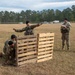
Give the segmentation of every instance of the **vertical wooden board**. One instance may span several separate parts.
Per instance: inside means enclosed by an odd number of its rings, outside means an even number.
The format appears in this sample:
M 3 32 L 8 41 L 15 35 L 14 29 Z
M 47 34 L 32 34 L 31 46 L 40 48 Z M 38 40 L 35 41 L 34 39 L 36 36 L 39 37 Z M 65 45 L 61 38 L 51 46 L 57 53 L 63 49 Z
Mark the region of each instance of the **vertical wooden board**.
M 37 61 L 38 63 L 38 58 L 39 46 L 39 34 L 37 34 Z
M 18 66 L 18 51 L 17 40 L 16 41 L 16 50 L 15 54 L 16 58 L 16 66 Z

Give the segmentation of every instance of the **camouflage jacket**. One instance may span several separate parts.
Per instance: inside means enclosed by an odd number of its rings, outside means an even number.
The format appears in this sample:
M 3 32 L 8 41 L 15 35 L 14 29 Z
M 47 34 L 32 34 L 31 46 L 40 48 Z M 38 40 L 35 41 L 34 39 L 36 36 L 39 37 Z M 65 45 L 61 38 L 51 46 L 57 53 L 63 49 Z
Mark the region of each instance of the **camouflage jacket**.
M 34 34 L 33 31 L 34 28 L 40 26 L 38 25 L 34 25 L 30 26 L 26 26 L 25 28 L 19 29 L 14 30 L 17 32 L 21 32 L 25 31 L 24 35 L 33 35 Z
M 13 43 L 15 44 L 13 48 L 11 48 L 8 44 L 8 42 L 11 40 L 8 40 L 6 41 L 5 42 L 3 49 L 4 54 L 9 54 L 10 52 L 11 51 L 15 49 L 16 49 L 16 42 Z
M 62 26 L 61 27 L 61 33 L 69 33 L 71 24 L 69 23 L 71 22 L 67 22 L 62 24 L 64 25 Z M 65 26 L 65 27 L 64 28 L 64 26 Z

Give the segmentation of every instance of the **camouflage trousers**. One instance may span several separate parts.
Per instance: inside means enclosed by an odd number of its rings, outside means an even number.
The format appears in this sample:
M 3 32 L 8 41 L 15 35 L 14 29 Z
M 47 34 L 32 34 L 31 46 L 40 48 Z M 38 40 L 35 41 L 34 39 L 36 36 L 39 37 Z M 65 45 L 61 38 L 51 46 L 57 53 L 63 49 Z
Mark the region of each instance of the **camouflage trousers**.
M 10 53 L 4 55 L 4 56 L 5 62 L 4 60 L 5 63 L 9 61 L 9 62 L 13 63 L 15 58 L 15 50 L 11 51 L 10 52 Z
M 62 50 L 64 48 L 65 44 L 66 41 L 67 48 L 68 50 L 70 45 L 69 44 L 69 33 L 62 33 Z

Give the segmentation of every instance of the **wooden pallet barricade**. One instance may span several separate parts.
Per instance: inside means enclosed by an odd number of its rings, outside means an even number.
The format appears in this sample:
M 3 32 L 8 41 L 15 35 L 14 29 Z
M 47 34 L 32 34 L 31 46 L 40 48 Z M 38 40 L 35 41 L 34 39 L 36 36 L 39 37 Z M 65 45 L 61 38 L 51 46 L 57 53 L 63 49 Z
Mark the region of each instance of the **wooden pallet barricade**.
M 41 62 L 46 61 L 52 59 L 53 54 L 53 50 L 54 40 L 54 33 L 40 33 L 42 34 L 38 34 L 38 49 L 37 62 Z
M 37 54 L 36 56 L 37 51 L 36 53 L 37 49 L 37 37 L 34 35 L 28 35 L 30 36 L 26 36 L 17 38 L 17 50 L 16 55 L 17 61 L 17 65 L 22 65 L 26 63 L 36 62 Z
M 34 35 L 30 35 L 22 37 L 18 37 L 17 40 L 17 45 L 16 56 L 17 62 L 16 62 L 18 66 L 23 65 L 26 63 L 36 63 L 41 62 L 52 59 L 53 53 L 54 38 L 54 33 L 39 33 L 41 34 Z

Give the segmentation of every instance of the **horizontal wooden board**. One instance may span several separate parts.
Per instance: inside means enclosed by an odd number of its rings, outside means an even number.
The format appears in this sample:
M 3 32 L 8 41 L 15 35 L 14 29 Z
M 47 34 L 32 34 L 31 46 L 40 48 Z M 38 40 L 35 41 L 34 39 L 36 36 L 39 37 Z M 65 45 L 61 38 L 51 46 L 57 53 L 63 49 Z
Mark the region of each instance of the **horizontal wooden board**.
M 30 38 L 32 39 L 27 39 L 17 40 L 18 45 L 20 43 L 28 42 L 37 41 L 37 38 Z
M 52 59 L 52 57 L 49 57 L 47 58 L 42 59 L 36 61 L 38 62 L 42 62 Z
M 37 48 L 29 48 L 31 49 L 22 50 L 18 51 L 20 50 L 17 51 L 18 54 L 27 52 L 36 51 L 37 51 Z
M 36 57 L 35 59 L 27 60 L 22 62 L 18 62 L 19 67 L 20 65 L 24 65 L 26 63 L 36 63 L 37 62 Z
M 30 58 L 30 60 L 38 57 L 36 56 L 38 55 L 29 55 L 31 56 L 21 57 L 23 58 L 18 58 L 18 62 L 21 61 L 26 61 L 27 58 L 29 60 Z
M 38 43 L 39 45 L 44 44 L 54 44 L 54 41 L 48 41 L 50 40 L 47 41 L 43 41 Z
M 37 41 L 31 41 L 33 42 L 29 42 L 23 43 L 25 42 L 17 44 L 17 46 L 19 46 L 30 45 L 37 44 Z
M 54 52 L 52 51 L 45 51 L 41 52 L 38 52 L 38 56 L 41 55 L 48 54 L 52 54 Z
M 28 45 L 23 47 L 18 47 L 18 49 L 25 49 L 29 48 L 38 47 L 35 45 L 30 45 L 32 46 Z
M 47 47 L 53 46 L 53 44 L 46 44 L 42 45 L 39 45 L 38 48 Z
M 24 54 L 18 54 L 18 57 L 24 57 L 22 56 L 32 55 L 36 54 L 36 51 L 31 51 L 33 52 L 22 53 Z
M 17 40 L 19 40 L 31 38 L 36 38 L 38 36 L 34 35 L 25 35 L 27 36 L 17 37 Z
M 42 48 L 40 49 L 39 47 L 38 52 L 49 50 L 52 51 L 53 49 L 53 47 L 45 47 L 47 48 Z
M 49 57 L 53 56 L 51 55 L 53 54 L 49 54 L 45 55 L 39 56 L 37 58 L 39 59 L 44 58 L 42 59 Z
M 50 37 L 52 38 L 39 38 L 39 41 L 45 41 L 49 40 L 50 41 L 54 41 L 54 37 Z
M 39 36 L 40 37 L 52 36 L 54 36 L 54 33 L 40 33 Z

